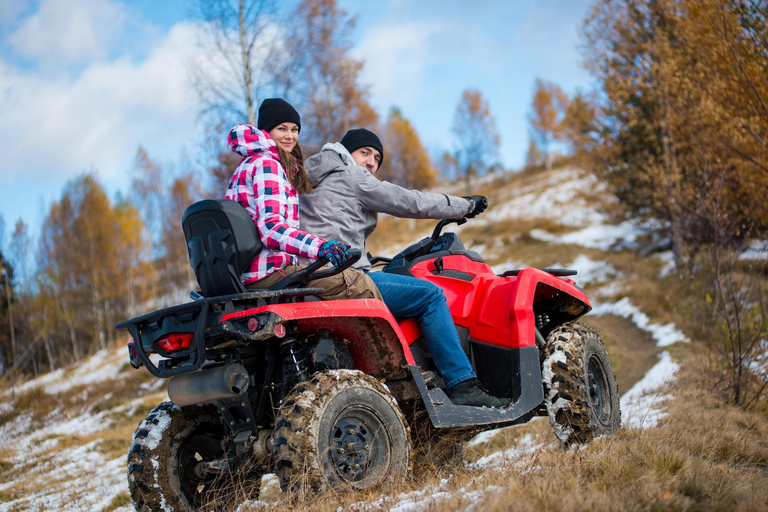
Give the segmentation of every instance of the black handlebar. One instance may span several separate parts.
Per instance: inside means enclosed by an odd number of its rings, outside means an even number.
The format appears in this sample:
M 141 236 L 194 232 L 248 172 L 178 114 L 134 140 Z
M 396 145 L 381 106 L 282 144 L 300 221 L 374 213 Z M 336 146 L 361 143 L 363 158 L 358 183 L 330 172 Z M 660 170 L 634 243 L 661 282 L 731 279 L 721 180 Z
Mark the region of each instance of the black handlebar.
M 434 230 L 430 238 L 434 241 L 438 239 L 441 234 L 443 228 L 448 225 L 452 223 L 457 223 L 455 224 L 461 225 L 467 222 L 467 218 L 462 218 L 458 219 L 444 219 L 439 221 Z

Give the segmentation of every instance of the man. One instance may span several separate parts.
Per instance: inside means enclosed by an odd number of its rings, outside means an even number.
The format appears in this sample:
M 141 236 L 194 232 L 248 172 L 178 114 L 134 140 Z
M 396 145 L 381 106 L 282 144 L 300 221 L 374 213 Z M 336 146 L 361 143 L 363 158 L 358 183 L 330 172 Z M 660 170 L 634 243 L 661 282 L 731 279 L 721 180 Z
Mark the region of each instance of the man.
M 473 217 L 484 210 L 484 196 L 459 197 L 408 190 L 373 177 L 384 159 L 383 145 L 377 135 L 367 129 L 353 129 L 346 133 L 340 142 L 325 144 L 320 153 L 308 159 L 305 164 L 313 191 L 300 199 L 301 228 L 325 238 L 344 241 L 364 254 L 354 267 L 367 272 L 371 269 L 365 246 L 366 239 L 375 230 L 378 213 L 386 213 L 394 216 L 412 218 L 456 219 L 468 216 Z M 507 406 L 511 400 L 491 396 L 480 385 L 463 350 L 442 290 L 434 284 L 411 277 L 381 272 L 369 272 L 369 276 L 376 284 L 386 304 L 394 316 L 417 318 L 436 365 L 445 380 L 446 393 L 454 404 L 493 407 Z

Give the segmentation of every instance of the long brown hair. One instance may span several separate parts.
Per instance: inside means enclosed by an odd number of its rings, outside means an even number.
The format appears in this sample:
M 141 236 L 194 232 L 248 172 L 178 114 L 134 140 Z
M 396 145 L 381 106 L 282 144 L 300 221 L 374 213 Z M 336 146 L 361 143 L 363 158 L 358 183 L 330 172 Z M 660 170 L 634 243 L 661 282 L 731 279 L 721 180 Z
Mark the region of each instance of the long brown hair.
M 283 148 L 277 145 L 277 149 L 280 161 L 290 182 L 300 195 L 306 194 L 312 191 L 312 187 L 310 183 L 309 178 L 304 166 L 304 158 L 300 143 L 297 142 L 293 149 L 290 153 L 285 152 Z

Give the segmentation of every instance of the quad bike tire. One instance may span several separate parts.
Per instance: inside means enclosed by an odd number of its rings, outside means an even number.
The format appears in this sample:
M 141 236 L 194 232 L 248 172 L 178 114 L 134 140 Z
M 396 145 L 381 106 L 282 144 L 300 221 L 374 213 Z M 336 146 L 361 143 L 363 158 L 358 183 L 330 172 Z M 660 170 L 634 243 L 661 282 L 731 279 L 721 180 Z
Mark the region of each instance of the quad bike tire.
M 411 461 L 410 431 L 399 407 L 387 389 L 375 379 L 357 370 L 330 370 L 313 375 L 308 381 L 298 384 L 284 400 L 279 410 L 272 436 L 274 465 L 282 489 L 293 493 L 300 499 L 317 491 L 332 490 L 361 490 L 376 487 L 387 487 L 400 481 L 410 471 Z
M 181 511 L 194 511 L 213 502 L 219 497 L 219 487 L 213 482 L 205 481 L 194 474 L 193 469 L 199 460 L 215 460 L 223 455 L 222 441 L 225 436 L 225 428 L 212 405 L 197 405 L 180 407 L 170 402 L 164 402 L 153 409 L 135 430 L 128 454 L 128 479 L 130 495 L 135 508 L 140 511 L 168 510 Z
M 565 324 L 552 331 L 547 338 L 542 373 L 545 390 L 545 403 L 551 423 L 560 442 L 565 447 L 575 443 L 585 443 L 596 437 L 617 432 L 621 424 L 618 388 L 610 360 L 599 336 L 592 328 L 581 324 Z

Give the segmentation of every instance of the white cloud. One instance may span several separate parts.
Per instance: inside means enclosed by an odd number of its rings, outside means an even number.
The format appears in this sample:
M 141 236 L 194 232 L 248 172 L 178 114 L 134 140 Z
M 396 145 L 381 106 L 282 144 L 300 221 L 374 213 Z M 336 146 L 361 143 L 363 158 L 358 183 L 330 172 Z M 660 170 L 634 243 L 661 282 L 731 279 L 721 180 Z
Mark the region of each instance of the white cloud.
M 163 40 L 157 41 L 148 57 L 140 62 L 133 62 L 127 58 L 90 64 L 74 81 L 39 71 L 18 69 L 0 60 L 0 153 L 4 157 L 0 175 L 5 182 L 18 178 L 20 173 L 40 179 L 68 174 L 74 175 L 94 167 L 104 179 L 114 178 L 128 167 L 139 143 L 150 149 L 173 147 L 180 148 L 195 136 L 190 130 L 195 122 L 197 110 L 184 65 L 190 55 L 195 28 L 183 23 L 174 26 Z
M 387 108 L 394 105 L 406 108 L 432 98 L 434 92 L 424 84 L 436 85 L 440 80 L 430 75 L 441 69 L 441 75 L 446 66 L 453 70 L 454 76 L 466 77 L 468 86 L 474 81 L 472 77 L 487 73 L 494 74 L 498 66 L 498 59 L 493 50 L 496 46 L 488 35 L 478 30 L 467 30 L 462 20 L 452 20 L 433 17 L 428 21 L 404 21 L 400 19 L 383 21 L 371 27 L 354 50 L 355 57 L 365 59 L 365 67 L 360 82 L 370 85 L 376 102 L 380 107 Z
M 21 14 L 28 8 L 25 3 L 18 0 L 0 0 L 0 26 L 4 26 L 16 21 Z
M 19 29 L 12 33 L 9 38 L 10 43 L 18 54 L 36 61 L 41 64 L 58 66 L 81 63 L 87 59 L 104 58 L 115 43 L 115 35 L 123 25 L 126 15 L 123 6 L 107 0 L 43 0 L 38 11 L 24 19 Z
M 429 39 L 443 31 L 442 25 L 432 22 L 401 22 L 396 24 L 384 24 L 374 27 L 367 32 L 364 38 L 354 50 L 354 57 L 364 59 L 365 65 L 361 79 L 362 83 L 371 85 L 373 97 L 384 107 L 406 104 L 422 95 L 421 86 L 425 81 L 424 73 L 431 60 L 429 56 Z

